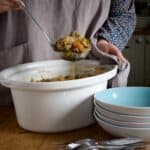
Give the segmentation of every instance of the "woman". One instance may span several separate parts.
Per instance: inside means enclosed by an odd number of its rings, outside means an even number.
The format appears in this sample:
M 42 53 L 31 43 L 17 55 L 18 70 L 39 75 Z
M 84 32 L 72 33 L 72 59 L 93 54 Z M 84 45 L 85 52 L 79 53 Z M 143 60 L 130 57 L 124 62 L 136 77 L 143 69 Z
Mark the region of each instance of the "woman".
M 56 41 L 60 37 L 68 34 L 73 31 L 78 31 L 84 35 L 91 40 L 94 48 L 91 53 L 94 57 L 98 57 L 98 55 L 109 54 L 112 56 L 116 56 L 121 62 L 126 62 L 126 60 L 121 52 L 124 48 L 132 34 L 135 27 L 136 19 L 134 4 L 134 0 L 68 0 L 23 0 L 28 7 L 28 8 L 37 19 L 41 25 L 47 32 L 52 41 Z M 18 4 L 17 4 L 16 0 L 0 0 L 0 66 L 0 70 L 1 70 L 7 67 L 22 63 L 50 59 L 59 59 L 60 55 L 52 49 L 42 35 L 37 29 L 31 19 L 24 14 L 23 10 L 20 9 Z M 0 92 L 1 95 L 6 96 L 4 87 Z M 97 53 L 97 51 L 102 51 L 102 53 Z M 8 100 L 3 100 L 6 104 Z

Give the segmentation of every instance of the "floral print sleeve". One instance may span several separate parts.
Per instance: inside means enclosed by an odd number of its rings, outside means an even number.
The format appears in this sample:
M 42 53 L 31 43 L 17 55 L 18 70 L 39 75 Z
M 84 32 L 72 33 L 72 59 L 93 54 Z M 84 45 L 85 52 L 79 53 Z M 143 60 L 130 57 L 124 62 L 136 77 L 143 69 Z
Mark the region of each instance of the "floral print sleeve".
M 111 5 L 111 7 L 109 17 L 106 21 L 103 26 L 98 32 L 98 36 L 101 37 L 105 38 L 108 41 L 113 44 L 121 50 L 123 50 L 128 42 L 128 41 L 132 34 L 135 28 L 136 22 L 136 16 L 135 9 L 134 0 L 112 0 Z

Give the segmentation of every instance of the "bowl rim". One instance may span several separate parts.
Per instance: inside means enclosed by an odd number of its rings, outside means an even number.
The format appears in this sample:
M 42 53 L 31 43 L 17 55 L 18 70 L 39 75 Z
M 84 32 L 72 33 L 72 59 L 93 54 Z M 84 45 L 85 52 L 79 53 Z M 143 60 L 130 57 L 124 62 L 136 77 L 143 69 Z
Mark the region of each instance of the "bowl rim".
M 106 116 L 103 114 L 99 112 L 98 113 L 95 109 L 94 113 L 97 115 L 98 118 L 110 123 L 112 122 L 110 121 L 113 121 L 117 123 L 117 124 L 121 123 L 125 124 L 129 124 L 129 126 L 127 125 L 121 125 L 119 126 L 131 127 L 136 125 L 140 126 L 138 125 L 144 125 L 149 126 L 150 129 L 150 122 L 145 122 L 147 123 L 143 122 L 134 122 L 124 121 L 120 121 L 115 119 L 109 118 L 111 117 Z M 141 127 L 135 127 L 138 128 L 143 128 Z
M 107 113 L 111 113 L 115 115 L 116 114 L 120 116 L 121 117 L 133 117 L 131 118 L 135 117 L 133 118 L 138 119 L 142 118 L 146 119 L 150 118 L 150 115 L 138 115 L 128 114 L 124 114 L 119 112 L 115 112 L 111 110 L 109 110 L 103 107 L 98 105 L 97 103 L 95 106 L 95 107 L 98 112 L 99 112 L 99 108 L 103 110 L 109 112 Z
M 130 114 L 133 115 L 133 114 L 135 115 L 134 111 L 136 111 L 136 114 L 139 109 L 139 111 L 146 110 L 150 112 L 150 106 L 141 106 L 143 107 L 137 106 L 129 106 L 117 105 L 104 102 L 97 98 L 96 96 L 99 92 L 98 92 L 94 94 L 94 102 L 96 105 L 100 105 L 102 107 L 106 109 L 108 109 L 108 107 L 111 107 L 120 109 L 127 112 L 127 110 L 132 111 L 132 113 L 123 113 L 123 114 L 130 115 Z M 126 87 L 117 87 L 108 89 L 101 91 L 100 90 L 100 93 L 113 90 L 116 89 L 131 89 L 136 88 L 141 89 L 139 88 L 145 89 L 149 89 L 150 91 L 150 87 L 146 86 L 137 86 L 139 87 L 135 86 L 130 86 Z M 113 108 L 113 110 L 109 108 L 110 110 L 117 113 L 121 113 L 122 114 L 122 113 L 115 109 L 115 111 Z
M 142 130 L 140 131 L 145 130 L 149 130 L 150 132 L 150 128 L 144 128 L 130 127 L 124 126 L 116 125 L 112 123 L 110 123 L 106 121 L 104 121 L 104 120 L 99 118 L 94 114 L 93 114 L 98 123 L 102 124 L 99 122 L 103 122 L 110 126 L 115 127 L 116 129 L 116 127 L 121 129 L 132 130 Z
M 20 81 L 16 81 L 8 79 L 8 74 L 12 72 L 17 68 L 21 68 L 20 69 L 28 67 L 33 66 L 33 67 L 39 64 L 41 64 L 53 62 L 57 62 L 61 63 L 62 62 L 71 63 L 71 61 L 61 60 L 63 59 L 59 59 L 57 60 L 50 60 L 34 62 L 22 64 L 20 64 L 14 67 L 10 67 L 1 71 L 0 74 L 0 83 L 5 86 L 11 88 L 17 88 L 19 87 L 20 89 L 45 90 L 57 90 L 57 89 L 61 90 L 71 88 L 77 88 L 92 85 L 96 83 L 98 82 L 96 81 L 102 82 L 106 81 L 115 76 L 117 72 L 118 66 L 116 65 L 101 65 L 103 66 L 110 67 L 110 70 L 102 74 L 100 74 L 93 76 L 79 79 L 63 81 L 47 82 L 35 82 Z M 95 60 L 85 60 L 88 61 L 97 61 Z M 6 75 L 7 73 L 7 77 Z

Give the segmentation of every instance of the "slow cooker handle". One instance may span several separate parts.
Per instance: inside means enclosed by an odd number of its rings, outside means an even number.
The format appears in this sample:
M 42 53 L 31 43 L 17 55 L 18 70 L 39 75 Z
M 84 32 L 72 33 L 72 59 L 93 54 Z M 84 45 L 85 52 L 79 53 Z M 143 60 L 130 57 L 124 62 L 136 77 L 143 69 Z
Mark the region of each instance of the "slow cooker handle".
M 11 85 L 11 81 L 7 79 L 6 80 L 0 72 L 0 84 L 1 84 L 6 87 L 10 87 Z

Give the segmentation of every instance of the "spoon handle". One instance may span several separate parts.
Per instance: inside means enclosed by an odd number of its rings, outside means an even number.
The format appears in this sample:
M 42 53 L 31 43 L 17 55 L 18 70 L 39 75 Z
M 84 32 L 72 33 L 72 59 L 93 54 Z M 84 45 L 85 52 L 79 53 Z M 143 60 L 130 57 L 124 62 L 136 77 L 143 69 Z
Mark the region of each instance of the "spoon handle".
M 83 150 L 133 150 L 139 148 L 150 148 L 150 143 L 139 143 L 135 144 L 126 146 L 128 145 L 121 145 L 123 146 L 119 145 L 117 146 L 116 144 L 116 146 L 102 145 L 95 145 L 83 148 Z
M 51 44 L 51 40 L 50 39 L 47 32 L 44 30 L 35 18 L 27 8 L 25 4 L 22 0 L 17 0 L 18 3 L 24 11 L 32 20 L 35 24 L 36 26 L 42 33 L 48 42 L 50 44 Z
M 123 138 L 110 140 L 101 142 L 101 144 L 108 145 L 127 145 L 139 143 L 143 141 L 143 138 L 135 137 L 126 137 L 128 138 Z

